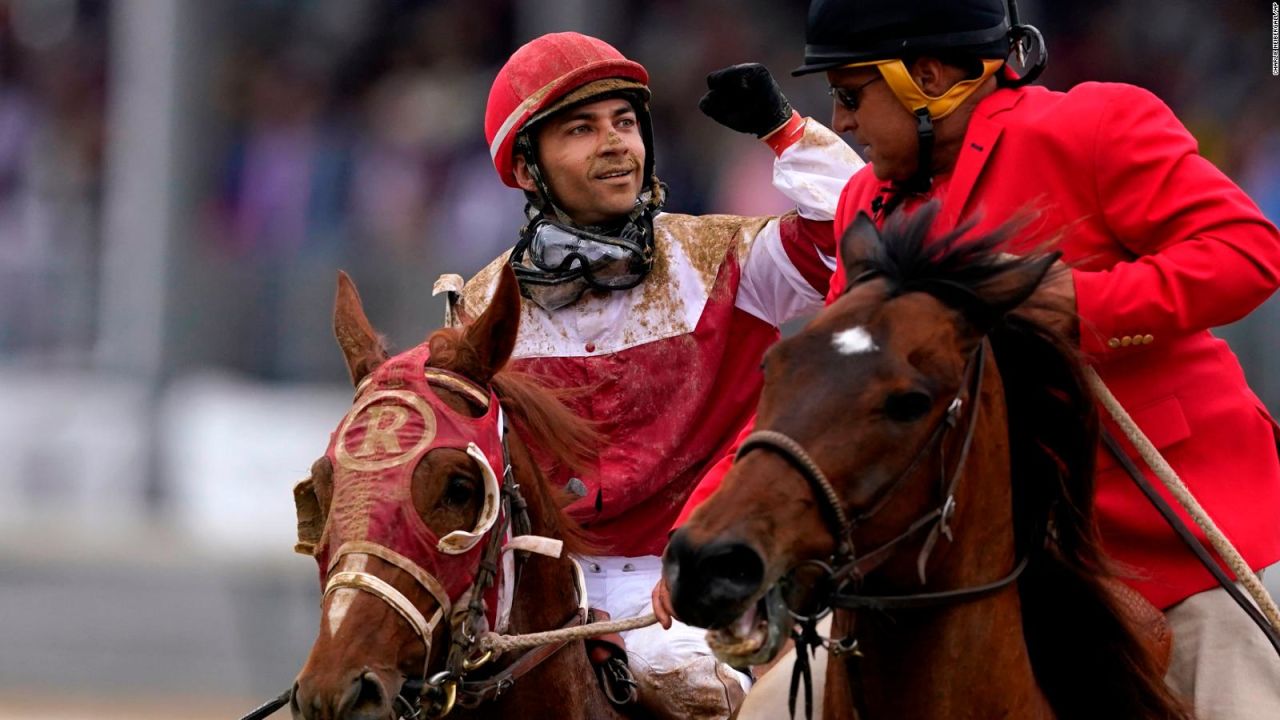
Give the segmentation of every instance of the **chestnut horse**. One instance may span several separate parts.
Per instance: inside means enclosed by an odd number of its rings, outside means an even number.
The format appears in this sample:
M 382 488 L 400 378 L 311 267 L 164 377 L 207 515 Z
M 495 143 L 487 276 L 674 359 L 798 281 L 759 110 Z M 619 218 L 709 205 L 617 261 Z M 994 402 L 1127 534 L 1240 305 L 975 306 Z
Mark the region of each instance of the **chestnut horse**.
M 909 218 L 894 216 L 882 233 L 862 215 L 842 240 L 841 252 L 850 282 L 847 290 L 799 333 L 768 351 L 757 424 L 719 490 L 696 511 L 669 543 L 664 572 L 676 612 L 686 622 L 715 629 L 709 638 L 723 661 L 756 664 L 776 655 L 789 634 L 802 646 L 824 645 L 830 652 L 823 706 L 825 718 L 1019 718 L 1187 718 L 1188 713 L 1165 687 L 1155 653 L 1140 638 L 1113 589 L 1094 523 L 1092 474 L 1099 425 L 1073 346 L 1027 311 L 1035 290 L 1052 267 L 1057 254 L 1006 255 L 998 252 L 1013 230 L 962 240 L 964 228 L 939 238 L 929 237 L 937 207 L 931 204 Z M 831 638 L 819 638 L 813 620 L 833 611 Z M 804 687 L 804 650 L 800 650 L 791 697 Z
M 578 571 L 567 554 L 546 558 L 526 551 L 554 547 L 553 537 L 563 541 L 565 553 L 586 550 L 577 527 L 560 512 L 561 501 L 540 472 L 530 448 L 538 448 L 539 459 L 580 465 L 595 439 L 591 428 L 530 379 L 503 369 L 513 349 L 519 318 L 519 294 L 513 274 L 505 272 L 488 310 L 464 329 L 440 329 L 424 344 L 391 358 L 365 317 L 356 289 L 345 274 L 340 275 L 334 318 L 335 331 L 357 392 L 353 407 L 331 439 L 330 448 L 295 491 L 299 512 L 299 550 L 317 556 L 324 592 L 319 633 L 289 699 L 296 720 L 393 720 L 400 717 L 441 717 L 457 697 L 455 717 L 592 718 L 622 717 L 600 691 L 582 641 L 570 642 L 539 661 L 530 654 L 505 656 L 475 669 L 481 659 L 469 644 L 486 622 L 497 621 L 495 593 L 475 588 L 477 575 L 507 569 L 494 585 L 519 577 L 509 612 L 509 633 L 549 630 L 582 622 Z M 514 562 L 488 548 L 505 540 L 508 521 L 517 538 L 506 543 L 522 548 Z M 504 434 L 504 412 L 514 432 Z

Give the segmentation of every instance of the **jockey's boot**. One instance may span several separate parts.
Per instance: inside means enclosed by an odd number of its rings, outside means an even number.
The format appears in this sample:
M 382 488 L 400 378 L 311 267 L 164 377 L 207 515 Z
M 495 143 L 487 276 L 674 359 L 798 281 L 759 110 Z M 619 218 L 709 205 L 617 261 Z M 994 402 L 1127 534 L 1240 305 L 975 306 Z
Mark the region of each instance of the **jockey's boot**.
M 692 658 L 671 670 L 654 669 L 633 658 L 632 668 L 639 684 L 639 703 L 656 718 L 663 720 L 728 720 L 742 703 L 746 693 L 733 670 L 709 655 Z

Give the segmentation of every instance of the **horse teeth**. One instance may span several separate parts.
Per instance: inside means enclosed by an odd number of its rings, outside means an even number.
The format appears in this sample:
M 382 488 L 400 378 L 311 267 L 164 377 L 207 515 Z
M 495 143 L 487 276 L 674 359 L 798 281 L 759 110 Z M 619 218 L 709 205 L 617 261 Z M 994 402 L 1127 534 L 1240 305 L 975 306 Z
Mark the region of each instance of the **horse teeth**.
M 731 627 L 733 635 L 739 638 L 745 638 L 753 631 L 755 624 L 757 612 L 757 608 L 754 604 L 736 620 Z
M 713 631 L 707 635 L 708 644 L 716 654 L 722 657 L 742 658 L 755 654 L 764 644 L 766 640 L 766 629 L 758 625 L 747 637 L 731 637 L 724 631 Z

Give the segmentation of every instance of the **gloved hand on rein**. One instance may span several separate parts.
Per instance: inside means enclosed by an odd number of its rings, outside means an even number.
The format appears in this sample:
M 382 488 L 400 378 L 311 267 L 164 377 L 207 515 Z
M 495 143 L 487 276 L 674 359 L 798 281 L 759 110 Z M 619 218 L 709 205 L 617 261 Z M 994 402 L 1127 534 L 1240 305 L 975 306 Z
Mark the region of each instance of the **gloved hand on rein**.
M 736 131 L 763 137 L 785 124 L 792 116 L 793 110 L 780 88 L 766 67 L 756 62 L 730 66 L 714 71 L 707 76 L 708 91 L 699 102 L 699 109 L 713 120 Z

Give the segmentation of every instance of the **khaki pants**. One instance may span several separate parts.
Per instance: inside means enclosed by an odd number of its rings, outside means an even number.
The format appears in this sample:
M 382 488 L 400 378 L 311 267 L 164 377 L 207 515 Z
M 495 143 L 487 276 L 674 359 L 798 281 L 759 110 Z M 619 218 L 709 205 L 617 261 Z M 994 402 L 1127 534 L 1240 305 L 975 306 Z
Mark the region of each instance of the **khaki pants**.
M 795 649 L 785 652 L 779 661 L 752 686 L 737 716 L 737 720 L 779 720 L 790 717 L 787 711 L 790 683 L 795 661 Z M 815 709 L 812 716 L 816 720 L 822 719 L 822 707 L 829 653 L 820 648 L 815 657 L 810 660 L 813 679 L 813 693 Z M 825 637 L 830 635 L 831 620 L 829 616 L 818 623 L 818 632 Z M 799 688 L 796 709 L 798 718 L 804 718 L 803 701 L 803 688 Z
M 1280 717 L 1280 657 L 1256 625 L 1224 590 L 1219 587 L 1196 594 L 1169 608 L 1166 613 L 1173 636 L 1172 658 L 1166 681 L 1175 691 L 1193 700 L 1197 720 L 1275 720 Z

